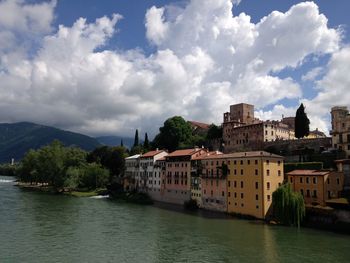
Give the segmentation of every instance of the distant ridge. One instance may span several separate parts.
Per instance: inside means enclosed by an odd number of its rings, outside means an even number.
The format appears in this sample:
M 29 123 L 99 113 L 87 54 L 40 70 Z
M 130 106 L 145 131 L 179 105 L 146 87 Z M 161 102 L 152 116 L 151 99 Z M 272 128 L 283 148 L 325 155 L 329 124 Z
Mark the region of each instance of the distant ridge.
M 76 146 L 88 151 L 90 151 L 101 145 L 96 139 L 82 134 L 62 130 L 52 127 L 27 122 L 11 123 L 0 123 L 0 163 L 10 162 L 13 157 L 17 161 L 21 159 L 28 150 L 33 149 L 37 149 L 52 142 L 54 139 L 60 140 L 65 146 Z
M 99 136 L 101 137 L 96 137 L 96 138 L 98 141 L 100 143 L 107 146 L 120 146 L 121 140 L 123 140 L 123 144 L 125 147 L 130 149 L 133 146 L 134 142 L 134 138 L 125 137 L 117 136 Z

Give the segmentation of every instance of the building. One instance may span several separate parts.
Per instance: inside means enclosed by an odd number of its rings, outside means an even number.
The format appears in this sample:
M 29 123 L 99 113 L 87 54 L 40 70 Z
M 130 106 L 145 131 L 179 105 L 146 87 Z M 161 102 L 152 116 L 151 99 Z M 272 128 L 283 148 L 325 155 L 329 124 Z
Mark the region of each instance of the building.
M 191 149 L 177 150 L 165 156 L 166 164 L 166 178 L 164 188 L 163 201 L 176 204 L 182 204 L 186 201 L 191 200 L 191 172 L 195 172 L 197 168 L 193 166 L 194 162 L 194 158 L 207 153 L 206 149 L 198 148 Z
M 228 166 L 227 187 L 227 200 L 228 204 L 227 212 L 232 213 L 246 215 L 261 219 L 265 219 L 271 212 L 272 208 L 272 194 L 283 182 L 283 157 L 262 151 L 257 151 L 255 152 L 243 152 L 227 154 L 224 157 Z
M 144 192 L 152 193 L 152 194 L 157 191 L 160 192 L 160 178 L 157 173 L 157 177 L 155 177 L 155 165 L 156 161 L 164 157 L 169 154 L 165 150 L 156 150 L 147 152 L 141 156 L 140 157 L 140 168 L 138 184 L 139 188 L 138 189 L 139 191 Z
M 141 154 L 138 154 L 125 158 L 125 165 L 124 186 L 124 190 L 127 191 L 133 191 L 137 189 L 139 180 L 138 181 L 140 168 L 139 167 L 140 158 Z
M 191 125 L 192 131 L 192 132 L 194 135 L 198 135 L 202 136 L 206 135 L 210 127 L 210 125 L 209 124 L 193 121 L 189 121 L 187 122 Z
M 234 152 L 248 150 L 259 150 L 264 148 L 264 143 L 279 140 L 289 140 L 294 139 L 294 131 L 285 123 L 278 121 L 262 121 L 254 117 L 254 107 L 253 105 L 241 103 L 242 104 L 230 105 L 230 112 L 224 113 L 223 128 L 223 139 L 225 147 L 225 152 Z
M 344 180 L 344 176 L 342 172 L 335 171 L 321 170 L 294 170 L 294 171 L 287 173 L 288 182 L 291 183 L 293 190 L 302 194 L 304 198 L 306 204 L 311 205 L 318 205 L 325 206 L 327 200 L 340 197 L 341 192 L 343 189 Z
M 344 175 L 344 184 L 343 189 L 346 193 L 350 193 L 350 159 L 345 159 L 343 160 L 336 160 L 337 169 L 338 171 L 343 173 Z
M 345 151 L 346 153 L 347 158 L 350 158 L 350 115 L 348 110 L 347 107 L 343 107 L 337 106 L 331 109 L 331 114 L 332 128 L 330 133 L 332 137 L 332 147 L 341 150 Z
M 208 210 L 227 212 L 227 178 L 228 172 L 227 159 L 225 159 L 225 155 L 219 152 L 215 154 L 209 154 L 206 156 L 201 157 L 201 165 L 202 169 L 201 176 L 202 207 Z

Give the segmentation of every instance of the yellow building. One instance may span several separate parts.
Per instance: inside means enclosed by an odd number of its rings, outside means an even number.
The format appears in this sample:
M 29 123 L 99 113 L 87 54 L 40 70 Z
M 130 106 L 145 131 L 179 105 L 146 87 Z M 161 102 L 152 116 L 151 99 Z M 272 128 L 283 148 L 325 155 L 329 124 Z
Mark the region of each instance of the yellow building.
M 272 206 L 272 194 L 283 182 L 283 157 L 262 151 L 255 152 L 245 152 L 229 154 L 225 154 L 225 158 L 227 158 L 227 162 L 229 169 L 229 173 L 227 179 L 227 186 L 228 190 L 227 195 L 228 212 L 233 213 L 251 216 L 256 218 L 263 219 L 271 212 Z

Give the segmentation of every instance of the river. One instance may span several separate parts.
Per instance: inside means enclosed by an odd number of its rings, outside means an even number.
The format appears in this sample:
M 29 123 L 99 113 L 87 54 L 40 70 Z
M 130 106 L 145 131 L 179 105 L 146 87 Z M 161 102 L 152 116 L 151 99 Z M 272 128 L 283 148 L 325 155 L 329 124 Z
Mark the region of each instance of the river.
M 143 262 L 299 262 L 350 262 L 350 236 L 308 229 L 299 229 L 266 225 L 252 221 L 225 218 L 219 219 L 183 213 L 152 206 L 142 206 L 118 202 L 105 199 L 81 198 L 52 195 L 22 190 L 16 187 L 9 177 L 0 177 L 0 262 Z

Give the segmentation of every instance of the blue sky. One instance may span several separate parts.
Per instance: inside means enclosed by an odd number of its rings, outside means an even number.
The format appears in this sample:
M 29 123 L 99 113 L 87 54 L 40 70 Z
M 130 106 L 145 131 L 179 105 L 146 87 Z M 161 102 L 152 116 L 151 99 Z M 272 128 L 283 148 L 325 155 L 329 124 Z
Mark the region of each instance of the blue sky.
M 335 104 L 347 105 L 348 97 L 343 95 L 348 86 L 348 75 L 339 69 L 347 67 L 350 17 L 346 14 L 350 7 L 350 2 L 345 0 L 334 1 L 322 0 L 311 2 L 284 0 L 243 0 L 232 8 L 230 0 L 177 0 L 172 1 L 150 0 L 60 0 L 56 1 L 28 0 L 0 0 L 0 35 L 4 41 L 0 41 L 0 75 L 3 94 L 0 98 L 0 121 L 6 122 L 23 121 L 33 121 L 93 135 L 129 135 L 136 128 L 154 135 L 164 120 L 174 115 L 182 115 L 187 119 L 220 124 L 223 112 L 228 110 L 231 103 L 244 102 L 255 104 L 257 116 L 264 119 L 278 119 L 282 115 L 293 115 L 300 102 L 305 103 L 314 128 L 318 127 L 326 132 L 329 127 L 329 110 Z M 112 18 L 114 13 L 123 16 Z

